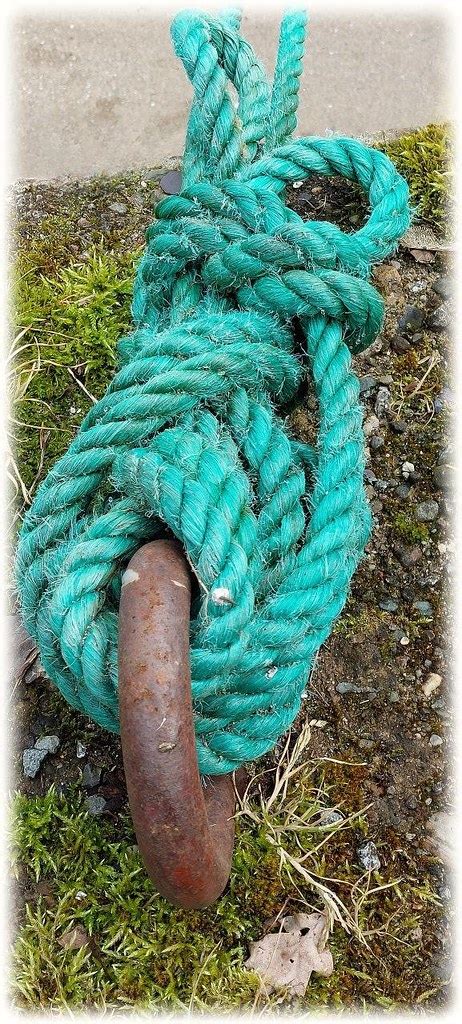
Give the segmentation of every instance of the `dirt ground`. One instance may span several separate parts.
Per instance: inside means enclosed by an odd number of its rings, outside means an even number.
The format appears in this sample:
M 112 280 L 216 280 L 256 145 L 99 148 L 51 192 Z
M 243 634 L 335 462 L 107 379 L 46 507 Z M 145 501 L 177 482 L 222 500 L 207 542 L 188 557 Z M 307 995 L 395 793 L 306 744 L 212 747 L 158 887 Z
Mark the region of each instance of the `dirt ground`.
M 312 722 L 310 756 L 325 760 L 333 801 L 347 801 L 349 811 L 365 808 L 369 839 L 376 844 L 382 864 L 392 864 L 396 875 L 412 870 L 423 880 L 431 878 L 442 903 L 434 920 L 430 950 L 435 986 L 449 982 L 451 971 L 450 947 L 451 887 L 450 811 L 453 798 L 451 783 L 451 645 L 448 595 L 453 555 L 450 526 L 452 512 L 450 426 L 453 397 L 448 383 L 452 280 L 452 252 L 412 249 L 402 245 L 394 258 L 376 268 L 374 281 L 385 299 L 387 311 L 384 329 L 372 348 L 355 359 L 364 404 L 367 453 L 366 483 L 375 523 L 364 559 L 354 578 L 349 601 L 333 633 L 320 652 L 310 680 L 302 717 Z M 28 794 L 43 794 L 53 782 L 62 792 L 73 783 L 82 783 L 82 770 L 87 766 L 87 795 L 104 799 L 104 815 L 117 819 L 127 800 L 119 740 L 69 708 L 34 661 L 14 685 L 12 704 L 16 787 Z M 68 212 L 75 230 L 76 256 L 84 252 L 95 236 L 130 247 L 140 244 L 158 188 L 159 170 L 118 181 L 108 190 L 108 183 L 27 185 L 17 189 L 14 202 L 21 244 L 36 244 L 49 217 Z M 362 208 L 354 189 L 342 182 L 314 180 L 291 192 L 290 202 L 304 217 L 332 219 L 350 229 L 361 220 Z M 305 441 L 315 436 L 315 402 L 308 389 L 288 413 L 294 433 Z M 43 735 L 58 735 L 59 751 L 46 757 L 35 779 L 24 776 L 22 756 Z M 22 893 L 23 901 L 33 897 L 30 881 Z

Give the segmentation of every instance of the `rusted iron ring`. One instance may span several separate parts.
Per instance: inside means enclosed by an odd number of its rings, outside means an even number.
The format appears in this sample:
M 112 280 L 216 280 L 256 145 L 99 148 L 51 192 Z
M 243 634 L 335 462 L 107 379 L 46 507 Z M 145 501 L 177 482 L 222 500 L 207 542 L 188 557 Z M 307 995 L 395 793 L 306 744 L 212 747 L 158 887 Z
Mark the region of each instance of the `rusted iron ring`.
M 119 615 L 119 695 L 122 750 L 130 807 L 140 852 L 148 873 L 162 895 L 175 905 L 185 908 L 200 908 L 213 903 L 223 891 L 229 878 L 233 850 L 235 797 L 232 777 L 228 775 L 210 778 L 204 788 L 198 769 L 194 732 L 189 655 L 189 634 L 191 582 L 188 566 L 178 541 L 160 540 L 145 544 L 132 558 L 123 576 Z

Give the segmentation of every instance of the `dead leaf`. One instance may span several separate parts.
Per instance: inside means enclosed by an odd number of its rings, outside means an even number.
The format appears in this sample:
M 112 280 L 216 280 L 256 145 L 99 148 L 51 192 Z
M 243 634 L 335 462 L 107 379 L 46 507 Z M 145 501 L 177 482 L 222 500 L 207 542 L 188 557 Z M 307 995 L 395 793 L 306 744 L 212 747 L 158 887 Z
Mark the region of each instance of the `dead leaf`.
M 258 941 L 250 944 L 251 952 L 245 966 L 260 976 L 268 992 L 281 988 L 287 989 L 290 994 L 300 996 L 304 995 L 313 971 L 327 977 L 333 972 L 333 960 L 330 951 L 325 948 L 328 935 L 328 925 L 326 915 L 322 913 L 314 913 L 309 915 L 299 914 L 283 918 L 280 932 L 267 935 Z
M 400 247 L 408 249 L 414 249 L 427 250 L 431 252 L 438 251 L 447 251 L 454 248 L 454 241 L 450 240 L 446 241 L 438 237 L 429 225 L 421 223 L 412 225 L 400 241 Z
M 435 259 L 434 253 L 428 250 L 422 249 L 409 249 L 410 253 L 413 257 L 416 262 L 421 263 L 433 263 Z
M 64 948 L 71 949 L 79 949 L 91 943 L 91 939 L 85 929 L 80 925 L 76 925 L 74 928 L 64 933 L 58 940 L 59 944 Z

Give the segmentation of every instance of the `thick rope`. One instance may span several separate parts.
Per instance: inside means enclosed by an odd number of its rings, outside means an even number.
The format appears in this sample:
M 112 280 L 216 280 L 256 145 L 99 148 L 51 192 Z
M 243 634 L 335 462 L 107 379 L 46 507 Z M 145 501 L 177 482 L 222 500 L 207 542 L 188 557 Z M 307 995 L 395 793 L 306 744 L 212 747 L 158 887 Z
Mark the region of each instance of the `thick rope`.
M 362 412 L 350 355 L 371 344 L 382 323 L 382 301 L 367 279 L 371 264 L 390 255 L 409 223 L 408 188 L 386 156 L 349 138 L 290 138 L 295 126 L 305 22 L 301 12 L 283 18 L 273 90 L 251 48 L 240 36 L 236 12 L 217 17 L 191 12 L 174 18 L 173 44 L 193 85 L 194 96 L 187 133 L 181 194 L 159 202 L 136 277 L 133 300 L 134 331 L 119 343 L 120 366 L 105 395 L 88 413 L 67 452 L 51 469 L 24 520 L 17 556 L 17 579 L 26 625 L 38 644 L 44 667 L 70 703 L 110 730 L 118 731 L 117 664 L 118 603 L 123 570 L 140 544 L 170 531 L 181 541 L 200 585 L 191 625 L 191 667 L 198 756 L 202 773 L 221 774 L 267 752 L 295 719 L 315 655 L 346 602 L 349 584 L 370 532 L 370 512 L 364 495 Z M 312 174 L 341 175 L 361 185 L 369 200 L 370 216 L 362 228 L 349 236 L 329 222 L 305 222 L 283 204 L 285 187 Z M 277 410 L 293 398 L 309 372 L 318 401 L 319 427 L 316 448 L 294 441 Z M 231 82 L 237 96 L 237 108 L 228 89 Z

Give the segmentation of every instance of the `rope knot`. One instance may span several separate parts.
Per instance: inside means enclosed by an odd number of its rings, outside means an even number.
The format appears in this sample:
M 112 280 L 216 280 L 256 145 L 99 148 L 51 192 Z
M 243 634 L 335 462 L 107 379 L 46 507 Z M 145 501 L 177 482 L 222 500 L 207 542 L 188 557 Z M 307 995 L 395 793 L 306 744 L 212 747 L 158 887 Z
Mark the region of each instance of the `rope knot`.
M 174 21 L 171 36 L 194 89 L 184 155 L 182 192 L 159 202 L 135 280 L 132 309 L 135 329 L 119 343 L 120 366 L 104 397 L 89 411 L 67 452 L 50 471 L 25 518 L 18 547 L 17 578 L 26 624 L 39 645 L 44 666 L 70 703 L 117 732 L 117 615 L 123 569 L 143 541 L 171 532 L 182 542 L 197 578 L 199 595 L 192 611 L 191 662 L 198 760 L 203 773 L 222 774 L 269 750 L 296 716 L 313 659 L 345 603 L 350 581 L 370 532 L 370 515 L 363 488 L 363 434 L 358 382 L 351 369 L 351 353 L 370 345 L 381 325 L 383 302 L 367 280 L 371 264 L 390 255 L 409 223 L 408 188 L 386 156 L 349 138 L 291 138 L 295 125 L 306 18 L 301 12 L 283 18 L 273 88 L 249 45 L 240 36 L 238 15 L 181 14 Z M 315 174 L 340 175 L 360 185 L 369 199 L 370 215 L 360 230 L 348 235 L 329 222 L 306 222 L 284 204 L 286 186 Z M 290 438 L 282 412 L 308 376 L 318 401 L 318 436 L 315 448 Z

